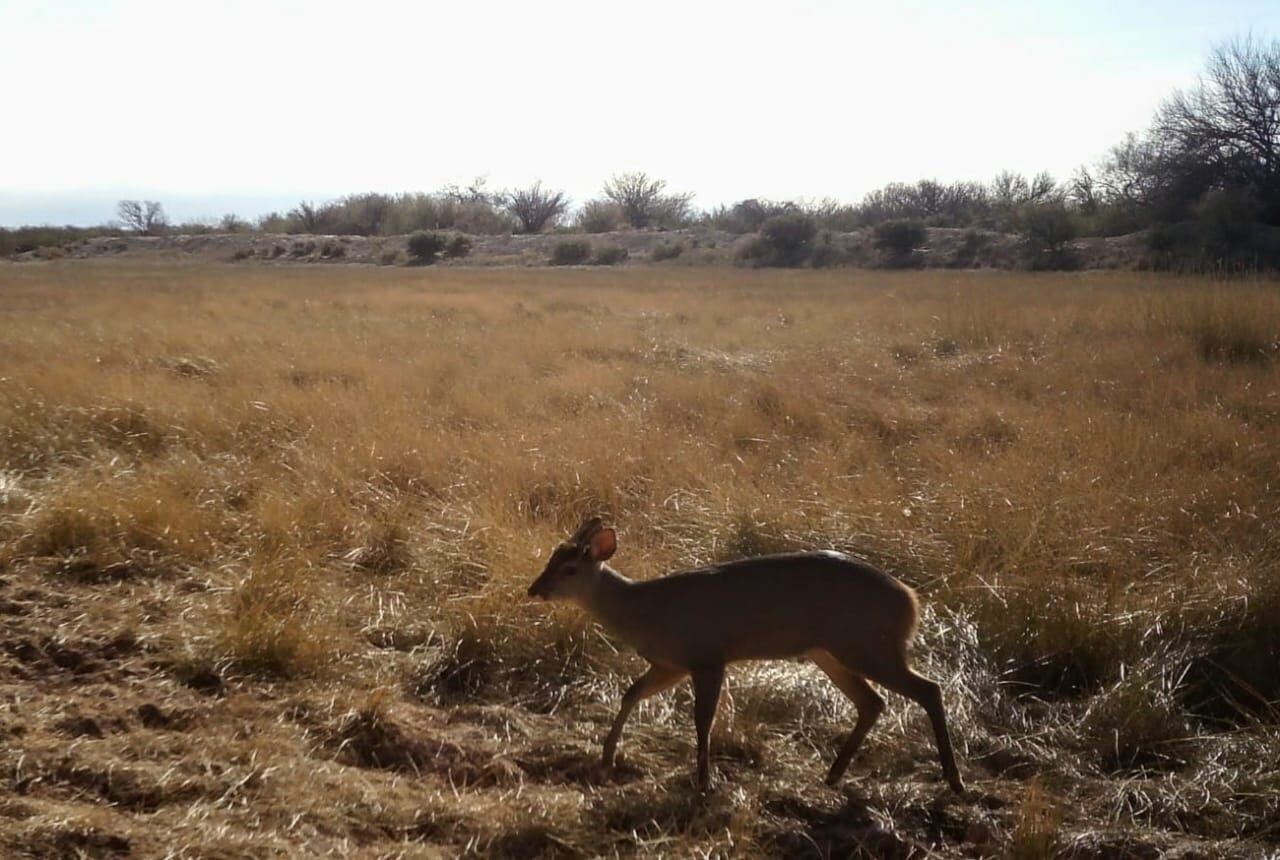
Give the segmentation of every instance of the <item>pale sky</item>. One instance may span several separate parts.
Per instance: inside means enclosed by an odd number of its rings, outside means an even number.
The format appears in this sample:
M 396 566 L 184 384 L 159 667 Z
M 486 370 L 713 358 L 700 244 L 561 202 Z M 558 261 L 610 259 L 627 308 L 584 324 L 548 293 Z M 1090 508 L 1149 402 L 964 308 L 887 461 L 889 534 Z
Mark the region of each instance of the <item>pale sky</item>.
M 427 190 L 485 175 L 493 188 L 542 181 L 584 202 L 616 171 L 643 170 L 695 195 L 700 208 L 749 197 L 856 199 L 891 180 L 988 179 L 1003 168 L 1067 176 L 1079 164 L 1095 162 L 1129 130 L 1140 130 L 1169 91 L 1193 82 L 1211 45 L 1236 35 L 1280 36 L 1280 2 L 963 2 L 699 2 L 390 2 L 201 2 L 134 0 L 0 0 L 0 76 L 9 95 L 0 136 L 0 223 L 99 223 L 113 217 L 117 198 L 160 199 L 175 220 L 237 212 L 245 216 L 351 192 Z

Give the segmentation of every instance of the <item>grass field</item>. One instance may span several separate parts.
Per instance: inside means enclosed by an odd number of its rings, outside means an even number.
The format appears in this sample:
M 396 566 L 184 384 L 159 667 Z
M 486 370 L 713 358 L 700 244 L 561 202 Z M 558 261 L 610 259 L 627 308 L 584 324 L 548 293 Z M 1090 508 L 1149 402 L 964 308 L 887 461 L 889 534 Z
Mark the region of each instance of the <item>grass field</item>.
M 1280 309 L 1275 283 L 1217 283 L 1128 274 L 769 272 L 720 269 L 495 270 L 203 265 L 117 260 L 0 265 L 0 837 L 6 856 L 598 856 L 1084 856 L 1255 856 L 1280 850 Z M 634 577 L 782 548 L 837 548 L 877 562 L 918 588 L 925 608 L 914 660 L 943 684 L 969 796 L 945 788 L 924 714 L 896 697 L 838 790 L 820 782 L 853 714 L 814 667 L 794 662 L 735 668 L 713 745 L 721 787 L 705 799 L 695 792 L 688 689 L 643 704 L 626 732 L 618 773 L 598 771 L 599 744 L 625 686 L 642 665 L 574 611 L 527 601 L 524 592 L 557 540 L 596 511 L 620 527 L 619 569 Z

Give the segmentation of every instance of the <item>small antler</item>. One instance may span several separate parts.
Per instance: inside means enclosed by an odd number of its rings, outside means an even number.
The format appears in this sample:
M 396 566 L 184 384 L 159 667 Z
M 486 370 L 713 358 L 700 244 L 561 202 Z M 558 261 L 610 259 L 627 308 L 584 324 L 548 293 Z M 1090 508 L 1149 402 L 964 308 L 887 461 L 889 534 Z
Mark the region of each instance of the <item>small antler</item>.
M 572 535 L 570 541 L 580 546 L 585 545 L 596 532 L 603 528 L 603 521 L 601 517 L 596 516 L 587 518 Z

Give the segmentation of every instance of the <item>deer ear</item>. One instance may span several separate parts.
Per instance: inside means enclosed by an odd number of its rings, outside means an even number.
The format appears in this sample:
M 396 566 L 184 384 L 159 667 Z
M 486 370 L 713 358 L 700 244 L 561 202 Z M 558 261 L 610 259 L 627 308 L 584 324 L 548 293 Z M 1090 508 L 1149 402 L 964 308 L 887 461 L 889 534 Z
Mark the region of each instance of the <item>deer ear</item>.
M 600 562 L 607 561 L 615 552 L 617 548 L 617 538 L 616 531 L 612 528 L 605 528 L 596 532 L 591 538 L 588 547 L 590 558 L 594 561 Z
M 602 525 L 602 519 L 599 517 L 590 517 L 585 520 L 573 534 L 570 541 L 581 545 L 585 545 L 592 535 L 600 529 Z

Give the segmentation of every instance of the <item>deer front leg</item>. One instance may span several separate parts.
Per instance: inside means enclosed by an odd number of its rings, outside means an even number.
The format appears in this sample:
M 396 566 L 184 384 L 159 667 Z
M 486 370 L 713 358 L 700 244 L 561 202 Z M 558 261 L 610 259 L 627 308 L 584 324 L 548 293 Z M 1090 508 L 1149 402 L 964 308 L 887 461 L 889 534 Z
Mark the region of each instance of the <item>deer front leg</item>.
M 613 766 L 617 747 L 625 724 L 635 706 L 644 699 L 669 689 L 684 678 L 689 673 L 683 669 L 655 664 L 642 676 L 636 680 L 624 694 L 619 711 L 604 744 L 602 764 L 607 769 Z

